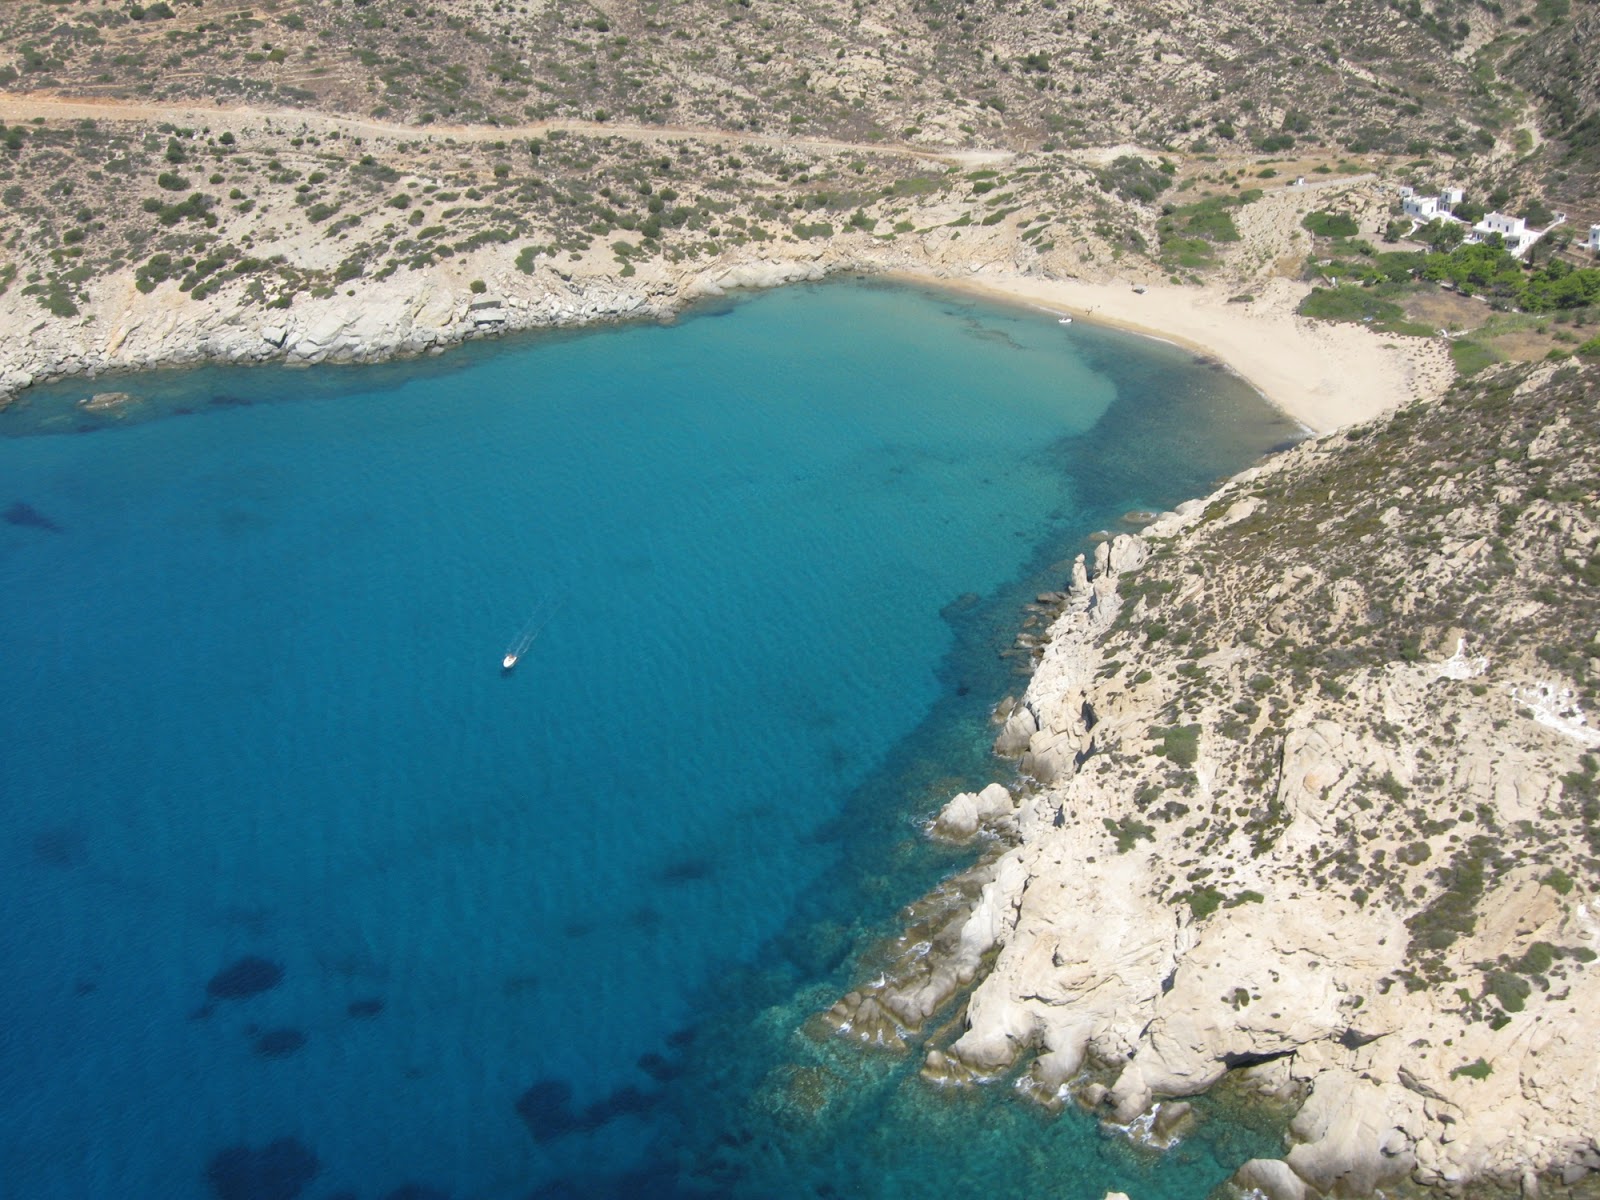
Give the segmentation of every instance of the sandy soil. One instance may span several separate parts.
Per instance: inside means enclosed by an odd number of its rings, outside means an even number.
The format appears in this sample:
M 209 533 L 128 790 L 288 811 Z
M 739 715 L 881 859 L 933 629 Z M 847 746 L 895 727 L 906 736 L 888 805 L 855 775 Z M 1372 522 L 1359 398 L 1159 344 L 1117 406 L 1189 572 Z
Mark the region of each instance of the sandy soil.
M 1303 289 L 1288 281 L 1272 280 L 1264 293 L 1247 303 L 1233 303 L 1216 288 L 1151 285 L 1140 293 L 1127 281 L 1092 282 L 1044 279 L 987 271 L 967 277 L 943 279 L 914 278 L 998 298 L 1019 300 L 1065 315 L 1161 338 L 1222 360 L 1295 420 L 1317 433 L 1368 420 L 1415 398 L 1439 396 L 1452 382 L 1453 372 L 1444 340 L 1381 336 L 1358 326 L 1311 322 L 1292 311 Z

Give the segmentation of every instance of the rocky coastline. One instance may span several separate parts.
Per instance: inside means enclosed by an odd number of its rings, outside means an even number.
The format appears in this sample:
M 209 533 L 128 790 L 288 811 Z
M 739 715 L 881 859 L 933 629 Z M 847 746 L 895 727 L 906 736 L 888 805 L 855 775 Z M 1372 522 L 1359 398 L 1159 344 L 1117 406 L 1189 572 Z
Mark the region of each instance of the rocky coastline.
M 478 291 L 437 278 L 363 282 L 334 297 L 298 299 L 292 309 L 270 310 L 228 302 L 225 296 L 196 302 L 181 294 L 146 296 L 135 290 L 132 277 L 105 280 L 91 317 L 71 320 L 35 318 L 25 336 L 0 348 L 0 408 L 36 384 L 206 363 L 303 365 L 376 362 L 441 353 L 452 346 L 513 331 L 568 328 L 626 320 L 669 320 L 687 304 L 732 290 L 817 280 L 839 270 L 872 269 L 849 255 L 818 255 L 790 260 L 722 263 L 685 272 L 656 271 L 631 281 L 613 271 L 544 267 L 529 276 L 508 269 L 493 273 L 497 287 Z
M 1595 437 L 1592 367 L 1516 368 L 1382 421 L 1304 443 L 1078 561 L 1043 644 L 1027 691 L 997 709 L 996 753 L 1016 761 L 1017 779 L 953 798 L 930 824 L 931 836 L 989 845 L 980 864 L 913 907 L 901 954 L 879 979 L 844 996 L 824 1017 L 838 1034 L 922 1056 L 924 1078 L 955 1087 L 1025 1071 L 1024 1093 L 1052 1107 L 1076 1102 L 1113 1127 L 1173 1127 L 1192 1118 L 1185 1100 L 1229 1079 L 1294 1111 L 1285 1157 L 1246 1162 L 1233 1181 L 1236 1193 L 1282 1200 L 1422 1191 L 1438 1194 L 1595 1195 L 1600 1129 L 1592 1107 L 1600 929 L 1592 899 L 1595 805 L 1594 661 L 1579 647 L 1595 617 L 1583 580 L 1600 539 L 1589 469 L 1568 461 Z

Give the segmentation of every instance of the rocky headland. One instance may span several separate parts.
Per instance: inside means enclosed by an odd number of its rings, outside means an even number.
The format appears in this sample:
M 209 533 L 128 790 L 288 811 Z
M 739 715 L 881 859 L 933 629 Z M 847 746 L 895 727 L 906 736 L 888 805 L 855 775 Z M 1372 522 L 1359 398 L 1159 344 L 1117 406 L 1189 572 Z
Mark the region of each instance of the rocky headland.
M 1507 369 L 1376 421 L 1304 443 L 1134 533 L 1102 540 L 1059 597 L 1026 692 L 997 710 L 996 752 L 1016 760 L 1016 778 L 953 799 L 930 825 L 933 837 L 986 839 L 982 863 L 914 908 L 893 969 L 839 1001 L 827 1020 L 846 1036 L 921 1054 L 927 1079 L 959 1085 L 1023 1072 L 1027 1092 L 1046 1105 L 1083 1104 L 1108 1123 L 1166 1132 L 1192 1117 L 1183 1101 L 1231 1076 L 1295 1112 L 1284 1158 L 1247 1163 L 1235 1184 L 1271 1199 L 1372 1195 L 1415 1184 L 1455 1194 L 1499 1186 L 1524 1195 L 1590 1195 L 1600 1166 L 1593 1027 L 1599 1009 L 1600 730 L 1594 720 L 1600 676 L 1600 487 L 1595 368 L 1553 365 Z

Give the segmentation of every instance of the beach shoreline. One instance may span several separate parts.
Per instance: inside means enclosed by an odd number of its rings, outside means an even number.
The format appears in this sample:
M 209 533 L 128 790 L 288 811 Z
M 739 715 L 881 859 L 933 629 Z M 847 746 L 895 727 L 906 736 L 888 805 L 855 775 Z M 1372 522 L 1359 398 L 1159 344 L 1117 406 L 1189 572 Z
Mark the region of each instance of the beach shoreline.
M 0 358 L 0 409 L 35 384 L 205 363 L 379 362 L 440 353 L 453 345 L 516 331 L 578 328 L 630 320 L 666 320 L 710 297 L 853 273 L 984 297 L 1162 340 L 1224 364 L 1310 433 L 1322 433 L 1381 415 L 1413 399 L 1441 395 L 1454 378 L 1448 354 L 1438 340 L 1377 335 L 1359 326 L 1313 322 L 1294 313 L 1304 286 L 1276 279 L 1247 301 L 1230 300 L 1219 287 L 1043 276 L 1018 269 L 933 258 L 871 245 L 843 246 L 795 257 L 733 258 L 681 271 L 625 280 L 606 270 L 572 273 L 545 268 L 532 275 L 495 270 L 496 321 L 485 323 L 475 297 L 444 273 L 353 287 L 353 294 L 303 302 L 280 314 L 259 313 L 223 298 L 199 303 L 181 295 L 143 295 L 114 283 L 103 291 L 94 322 L 41 322 Z
M 1023 303 L 1063 317 L 1111 327 L 1173 344 L 1226 365 L 1310 433 L 1320 434 L 1375 418 L 1411 400 L 1436 398 L 1455 377 L 1447 352 L 1432 339 L 1386 337 L 1357 326 L 1317 322 L 1295 315 L 1300 290 L 1275 280 L 1262 295 L 1237 303 L 1213 287 L 1135 284 L 1127 280 L 1049 279 L 1015 273 L 982 272 L 963 277 L 899 270 L 887 272 L 890 277 L 931 284 L 995 300 Z

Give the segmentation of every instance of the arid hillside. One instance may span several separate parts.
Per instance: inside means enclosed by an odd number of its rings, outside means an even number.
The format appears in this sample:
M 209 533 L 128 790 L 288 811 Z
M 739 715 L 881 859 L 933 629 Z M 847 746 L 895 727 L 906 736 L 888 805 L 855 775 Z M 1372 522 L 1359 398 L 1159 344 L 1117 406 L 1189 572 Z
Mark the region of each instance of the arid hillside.
M 1105 542 L 1036 648 L 1040 664 L 1024 696 L 1002 707 L 997 751 L 1019 757 L 1019 782 L 954 799 L 932 827 L 942 837 L 995 836 L 988 863 L 909 910 L 917 924 L 880 954 L 888 969 L 838 1002 L 824 1023 L 852 1038 L 922 1055 L 926 1078 L 956 1086 L 1025 1069 L 1024 1090 L 1048 1106 L 1076 1102 L 1121 1126 L 1154 1116 L 1158 1143 L 1194 1118 L 1182 1100 L 1232 1077 L 1298 1109 L 1284 1159 L 1249 1163 L 1237 1182 L 1277 1200 L 1367 1195 L 1401 1186 L 1511 1188 L 1526 1196 L 1592 1195 L 1599 1130 L 1593 1105 L 1600 868 L 1600 600 L 1600 487 L 1594 368 L 1567 364 L 1499 369 L 1383 420 L 1303 444 L 1133 535 Z
M 1388 5 L 1359 0 L 1269 5 L 1242 0 L 1206 5 L 1164 0 L 1109 4 L 1048 0 L 883 0 L 857 2 L 741 0 L 575 4 L 388 0 L 312 3 L 295 0 L 178 0 L 113 6 L 94 0 L 24 0 L 0 15 L 0 44 L 12 49 L 3 87 L 109 97 L 286 105 L 417 123 L 510 123 L 568 117 L 943 145 L 1078 146 L 1132 142 L 1170 151 L 1286 150 L 1298 146 L 1460 156 L 1516 144 L 1528 87 L 1558 106 L 1567 102 L 1538 70 L 1522 71 L 1520 88 L 1499 80 L 1496 61 L 1558 52 L 1567 3 Z

